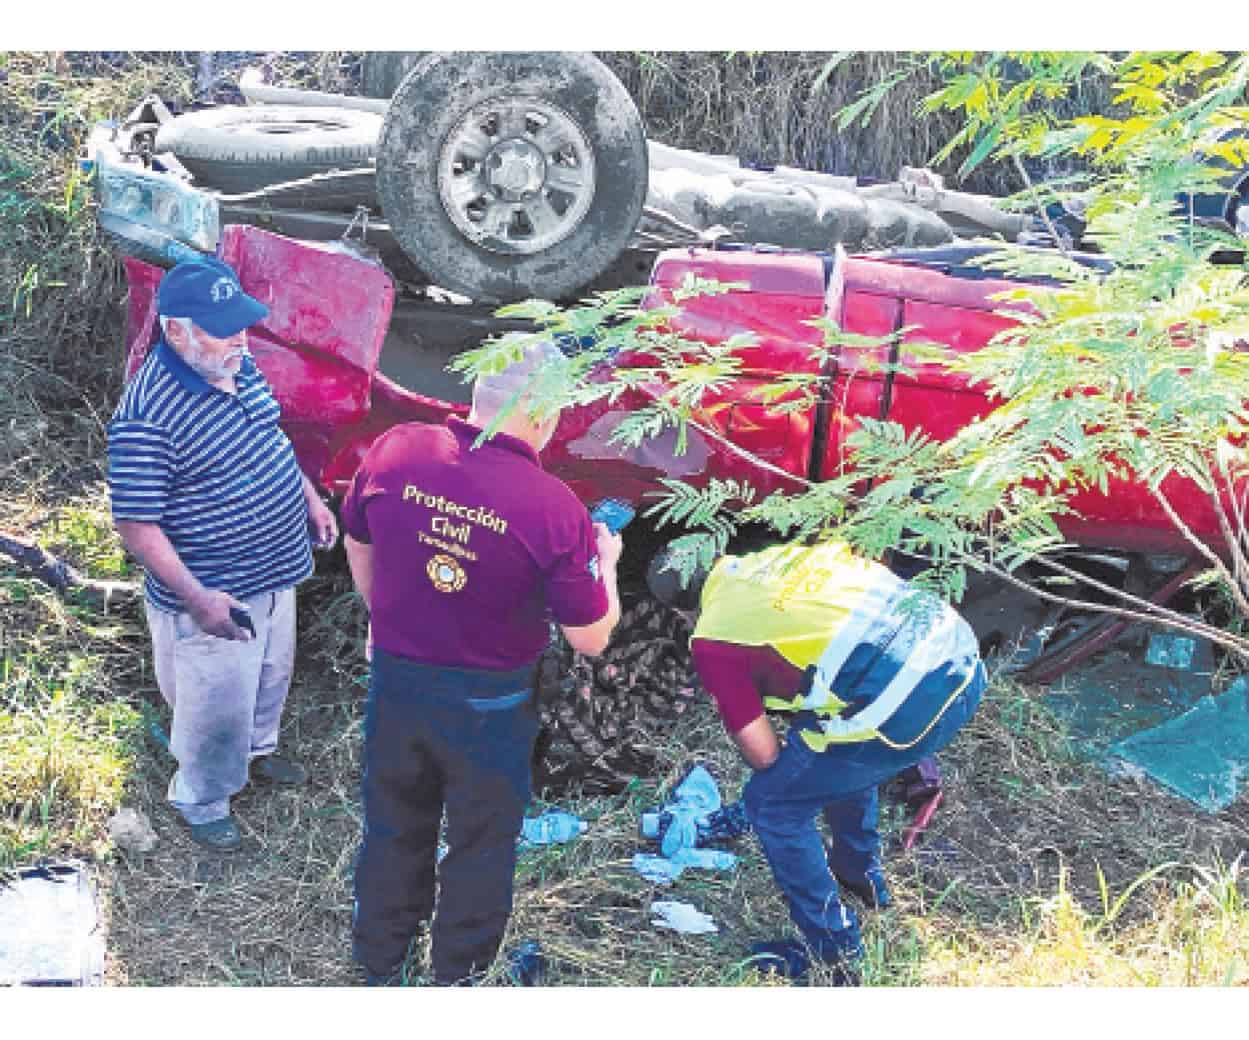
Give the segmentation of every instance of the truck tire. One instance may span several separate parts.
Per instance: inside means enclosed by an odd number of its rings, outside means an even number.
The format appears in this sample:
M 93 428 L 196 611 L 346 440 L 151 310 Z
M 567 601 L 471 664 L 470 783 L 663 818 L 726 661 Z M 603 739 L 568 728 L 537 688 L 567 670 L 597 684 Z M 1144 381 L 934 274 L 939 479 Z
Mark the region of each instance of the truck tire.
M 186 113 L 162 125 L 156 136 L 155 151 L 172 152 L 202 185 L 229 194 L 241 194 L 274 184 L 319 174 L 369 165 L 374 160 L 382 117 L 378 114 L 349 108 L 276 105 L 225 106 Z M 374 200 L 362 199 L 364 205 Z
M 363 57 L 361 79 L 361 92 L 366 97 L 387 99 L 391 98 L 404 78 L 427 52 L 378 51 L 366 53 Z
M 384 120 L 378 148 L 378 193 L 383 213 L 400 245 L 435 284 L 483 302 L 498 303 L 533 297 L 564 300 L 608 268 L 628 243 L 636 227 L 647 191 L 647 150 L 641 119 L 633 102 L 616 77 L 592 55 L 578 53 L 434 53 L 417 63 L 397 90 Z

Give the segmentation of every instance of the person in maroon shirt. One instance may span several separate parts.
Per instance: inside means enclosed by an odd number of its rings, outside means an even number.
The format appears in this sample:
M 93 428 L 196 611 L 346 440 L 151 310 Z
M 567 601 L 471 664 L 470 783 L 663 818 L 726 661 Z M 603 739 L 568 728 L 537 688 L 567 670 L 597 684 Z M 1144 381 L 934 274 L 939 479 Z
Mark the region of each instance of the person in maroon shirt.
M 371 678 L 365 718 L 363 797 L 364 830 L 354 878 L 353 954 L 373 983 L 395 978 L 420 927 L 431 920 L 431 969 L 436 984 L 471 981 L 486 970 L 496 955 L 511 911 L 516 842 L 531 789 L 530 761 L 538 724 L 533 688 L 535 664 L 549 640 L 552 619 L 576 651 L 601 654 L 619 617 L 616 569 L 622 540 L 592 520 L 567 485 L 542 470 L 538 454 L 552 435 L 558 416 L 537 422 L 530 414 L 522 391 L 541 366 L 564 363 L 563 355 L 550 343 L 537 343 L 502 374 L 478 377 L 468 420 L 451 417 L 445 425 L 406 424 L 377 439 L 361 464 L 341 508 L 349 565 L 371 617 Z M 475 441 L 519 391 L 522 396 L 491 438 L 475 448 Z M 445 812 L 447 851 L 438 859 L 439 829 Z

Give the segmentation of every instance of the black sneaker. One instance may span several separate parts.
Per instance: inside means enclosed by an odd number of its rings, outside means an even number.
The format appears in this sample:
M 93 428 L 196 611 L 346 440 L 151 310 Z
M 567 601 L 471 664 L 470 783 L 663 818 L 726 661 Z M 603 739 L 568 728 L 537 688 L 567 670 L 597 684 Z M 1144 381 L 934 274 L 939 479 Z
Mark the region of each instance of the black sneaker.
M 300 764 L 274 754 L 254 759 L 251 766 L 252 776 L 275 784 L 296 786 L 305 783 L 308 778 L 307 770 Z
M 233 852 L 241 846 L 241 836 L 236 822 L 231 815 L 219 819 L 203 823 L 189 825 L 191 839 L 200 846 L 219 852 Z
M 797 939 L 752 943 L 751 952 L 756 970 L 763 974 L 780 976 L 801 985 L 808 984 L 811 965 L 811 959 L 807 947 Z M 853 948 L 847 948 L 846 952 L 828 950 L 820 958 L 821 963 L 832 970 L 832 984 L 836 987 L 858 987 L 861 983 L 861 948 L 855 935 Z
M 892 897 L 882 873 L 877 870 L 871 870 L 861 879 L 852 880 L 835 873 L 839 886 L 848 891 L 867 907 L 879 911 L 887 909 L 893 902 Z
M 756 970 L 762 974 L 779 976 L 793 981 L 802 983 L 806 981 L 810 965 L 809 956 L 804 945 L 794 939 L 753 943 L 750 948 L 751 959 Z

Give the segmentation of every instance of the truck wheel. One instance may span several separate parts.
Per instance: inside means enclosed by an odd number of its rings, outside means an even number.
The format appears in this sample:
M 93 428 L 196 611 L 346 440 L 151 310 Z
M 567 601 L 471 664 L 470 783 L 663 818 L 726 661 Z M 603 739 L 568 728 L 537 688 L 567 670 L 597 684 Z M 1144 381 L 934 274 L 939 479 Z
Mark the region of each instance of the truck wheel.
M 155 151 L 171 151 L 202 185 L 230 194 L 241 194 L 274 184 L 323 173 L 370 165 L 374 157 L 382 116 L 374 113 L 349 108 L 276 105 L 214 107 L 181 115 L 162 125 L 156 136 Z
M 365 53 L 362 64 L 361 89 L 363 96 L 374 98 L 390 99 L 403 79 L 427 52 L 378 51 Z
M 397 90 L 384 120 L 378 148 L 378 196 L 397 241 L 434 283 L 484 302 L 505 302 L 532 297 L 563 300 L 603 272 L 626 246 L 635 230 L 647 189 L 647 150 L 640 114 L 618 79 L 592 55 L 572 53 L 435 53 L 418 62 Z

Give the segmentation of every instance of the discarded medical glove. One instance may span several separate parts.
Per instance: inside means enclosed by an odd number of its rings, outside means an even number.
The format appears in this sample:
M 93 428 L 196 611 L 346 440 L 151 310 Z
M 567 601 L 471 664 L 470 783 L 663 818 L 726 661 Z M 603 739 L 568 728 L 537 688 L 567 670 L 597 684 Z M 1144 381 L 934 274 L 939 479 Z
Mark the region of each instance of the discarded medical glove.
M 632 863 L 633 868 L 646 880 L 656 884 L 669 884 L 679 876 L 684 868 L 661 856 L 645 853 L 638 853 L 633 856 Z
M 686 868 L 697 868 L 715 870 L 730 870 L 737 864 L 737 858 L 734 854 L 717 850 L 691 849 L 681 849 L 672 858 L 639 852 L 632 859 L 632 867 L 647 880 L 659 884 L 672 883 Z
M 662 855 L 670 857 L 682 849 L 694 849 L 699 843 L 699 827 L 705 827 L 709 818 L 720 810 L 722 802 L 718 786 L 706 768 L 700 764 L 693 767 L 673 790 L 671 800 L 657 811 L 642 814 L 640 829 L 642 837 L 660 840 Z
M 587 831 L 588 825 L 574 815 L 561 810 L 549 810 L 536 817 L 523 819 L 521 830 L 521 846 L 525 847 L 564 843 Z
M 688 934 L 718 933 L 718 927 L 712 918 L 688 903 L 676 901 L 653 901 L 649 910 L 655 916 L 651 922 L 654 926 Z

